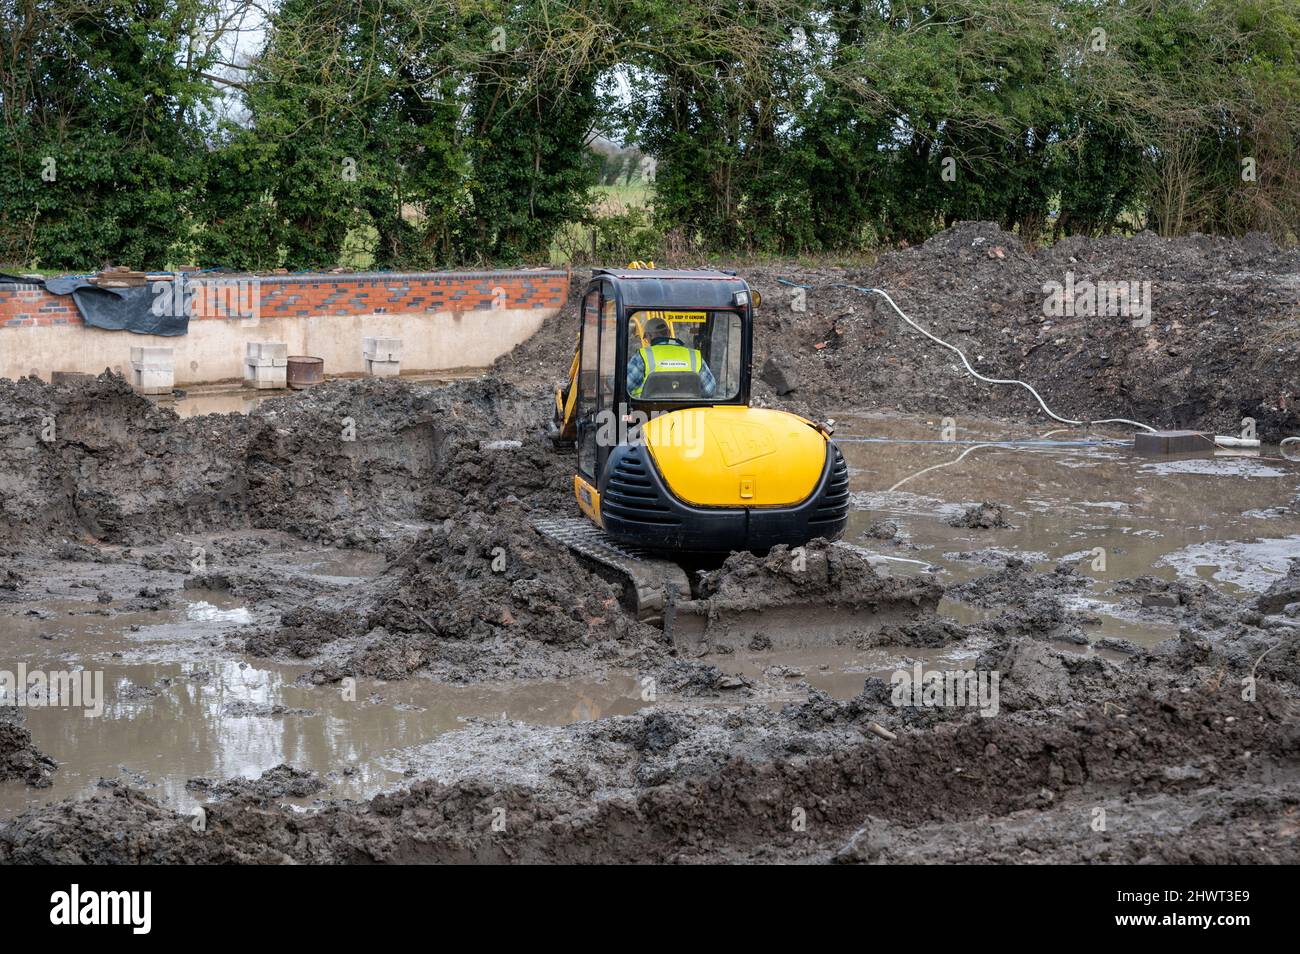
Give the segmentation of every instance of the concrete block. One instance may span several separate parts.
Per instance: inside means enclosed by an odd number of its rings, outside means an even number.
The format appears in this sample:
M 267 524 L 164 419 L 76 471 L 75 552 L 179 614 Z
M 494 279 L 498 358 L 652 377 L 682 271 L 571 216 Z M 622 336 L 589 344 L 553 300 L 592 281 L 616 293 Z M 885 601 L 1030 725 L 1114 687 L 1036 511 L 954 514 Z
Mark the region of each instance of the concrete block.
M 287 367 L 287 343 L 281 342 L 247 342 L 244 362 L 246 367 L 250 365 L 262 367 Z
M 394 337 L 363 337 L 363 358 L 369 360 L 400 362 L 402 347 L 402 339 Z
M 150 395 L 169 394 L 174 386 L 174 372 L 173 349 L 169 347 L 155 346 L 135 346 L 130 348 L 131 381 L 132 387 L 137 393 Z
M 244 374 L 244 385 L 259 389 L 287 389 L 287 366 L 259 365 L 245 365 Z
M 169 347 L 157 346 L 136 346 L 130 348 L 130 362 L 133 368 L 140 370 L 173 370 L 173 349 Z
M 382 360 L 378 360 L 367 357 L 365 360 L 365 369 L 367 375 L 376 376 L 398 376 L 400 373 L 400 361 L 393 360 L 389 361 Z
M 149 395 L 170 394 L 174 387 L 174 372 L 172 368 L 161 369 L 153 368 L 139 368 L 132 366 L 131 383 L 134 390 L 140 394 Z
M 1213 435 L 1202 432 L 1180 430 L 1176 431 L 1136 432 L 1134 436 L 1134 448 L 1137 453 L 1144 456 L 1160 456 L 1172 454 L 1189 454 L 1204 453 L 1215 450 Z
M 247 341 L 243 367 L 243 376 L 244 384 L 258 389 L 283 389 L 287 387 L 287 368 L 288 348 L 286 342 Z

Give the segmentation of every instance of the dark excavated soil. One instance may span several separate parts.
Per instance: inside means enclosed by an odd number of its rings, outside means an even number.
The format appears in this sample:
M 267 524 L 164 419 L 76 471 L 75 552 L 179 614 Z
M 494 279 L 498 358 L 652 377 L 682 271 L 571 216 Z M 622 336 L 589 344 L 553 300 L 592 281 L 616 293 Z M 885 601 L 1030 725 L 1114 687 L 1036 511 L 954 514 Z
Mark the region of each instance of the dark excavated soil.
M 130 788 L 43 809 L 0 827 L 0 860 L 13 862 L 139 863 L 144 862 L 651 862 L 705 860 L 968 861 L 1239 861 L 1293 863 L 1300 859 L 1292 818 L 1300 801 L 1300 784 L 1294 773 L 1300 753 L 1289 703 L 1270 695 L 1248 705 L 1233 690 L 1201 686 L 1067 708 L 1050 725 L 1016 718 L 985 719 L 903 733 L 892 742 L 866 737 L 830 752 L 783 753 L 768 762 L 736 757 L 670 781 L 633 784 L 597 800 L 562 785 L 532 787 L 483 779 L 422 783 L 360 806 L 341 803 L 307 815 L 264 804 L 255 797 L 218 801 L 207 808 L 204 829 Z M 599 773 L 608 758 L 652 759 L 655 749 L 679 746 L 672 725 L 649 726 L 655 715 L 602 722 L 598 744 L 576 743 L 571 768 Z M 822 722 L 854 721 L 864 704 L 856 702 L 789 714 L 789 719 Z M 1107 809 L 1111 822 L 1102 832 L 1090 828 L 1095 808 Z M 944 833 L 960 833 L 954 856 L 943 848 Z M 1011 831 L 1029 821 L 1033 838 L 1018 840 Z M 1152 805 L 1170 808 L 1155 820 Z
M 7 451 L 0 461 L 0 541 L 25 542 L 60 534 L 112 544 L 153 543 L 169 533 L 238 529 L 286 529 L 305 539 L 373 549 L 416 522 L 447 518 L 475 499 L 499 500 L 511 495 L 553 504 L 558 498 L 564 461 L 543 449 L 538 427 L 545 411 L 527 396 L 500 380 L 474 380 L 438 388 L 380 379 L 329 382 L 303 394 L 266 401 L 248 414 L 210 415 L 186 419 L 133 394 L 122 378 L 107 373 L 87 383 L 51 386 L 34 379 L 0 380 L 0 438 Z M 483 454 L 480 440 L 526 437 L 526 444 L 513 453 Z
M 1166 240 L 1147 232 L 1130 238 L 1070 238 L 1048 247 L 1028 251 L 1017 237 L 990 223 L 962 222 L 913 248 L 888 252 L 867 267 L 845 269 L 787 264 L 737 267 L 737 272 L 762 294 L 755 335 L 755 396 L 764 403 L 798 410 L 815 419 L 846 410 L 889 409 L 943 416 L 973 412 L 1046 421 L 1031 395 L 1020 388 L 984 384 L 967 375 L 956 356 L 908 327 L 881 298 L 840 286 L 882 288 L 916 322 L 961 349 L 985 377 L 1022 379 L 1033 385 L 1059 415 L 1077 420 L 1129 417 L 1162 428 L 1196 428 L 1237 435 L 1244 417 L 1255 418 L 1260 437 L 1269 442 L 1300 432 L 1300 333 L 1294 320 L 1300 300 L 1300 251 L 1279 249 L 1263 234 L 1239 240 L 1200 236 Z M 1052 317 L 1044 314 L 1045 282 L 1065 283 L 1068 271 L 1080 282 L 1151 282 L 1151 322 L 1135 329 L 1130 318 L 1082 314 Z M 588 276 L 576 272 L 569 313 L 549 321 L 538 335 L 499 361 L 497 368 L 525 378 L 558 382 L 573 354 L 576 302 Z
M 23 716 L 21 708 L 11 705 L 0 706 L 0 780 L 17 779 L 36 788 L 49 787 L 51 774 L 57 769 L 57 763 L 43 754 L 34 746 L 30 732 L 23 726 Z

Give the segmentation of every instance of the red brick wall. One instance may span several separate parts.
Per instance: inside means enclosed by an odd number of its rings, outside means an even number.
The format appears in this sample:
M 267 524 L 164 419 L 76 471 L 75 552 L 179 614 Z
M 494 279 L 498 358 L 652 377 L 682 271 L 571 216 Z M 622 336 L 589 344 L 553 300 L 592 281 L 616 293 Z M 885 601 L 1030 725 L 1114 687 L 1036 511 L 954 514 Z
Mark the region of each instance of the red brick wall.
M 189 275 L 187 282 L 204 281 L 212 294 L 199 298 L 195 319 L 220 320 L 240 317 L 235 308 L 254 294 L 262 318 L 475 311 L 494 309 L 537 309 L 562 307 L 568 293 L 568 277 L 565 272 L 549 271 L 519 271 L 330 275 L 296 275 L 250 276 L 208 273 Z M 71 324 L 83 323 L 71 296 L 56 296 L 37 286 L 0 284 L 0 327 Z M 255 285 L 233 288 L 234 283 L 256 281 Z
M 81 323 L 81 318 L 71 296 L 57 296 L 47 293 L 40 286 L 3 284 L 0 288 L 0 327 Z

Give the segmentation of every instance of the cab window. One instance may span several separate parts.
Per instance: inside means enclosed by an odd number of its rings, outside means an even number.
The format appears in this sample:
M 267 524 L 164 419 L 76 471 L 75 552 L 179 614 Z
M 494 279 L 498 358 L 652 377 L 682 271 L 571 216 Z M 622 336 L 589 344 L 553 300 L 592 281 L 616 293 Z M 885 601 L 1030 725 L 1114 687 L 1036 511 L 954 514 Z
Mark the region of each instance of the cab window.
M 617 301 L 612 297 L 606 297 L 603 302 L 601 316 L 600 355 L 600 398 L 602 408 L 607 409 L 613 407 L 617 370 L 616 365 L 617 343 Z M 604 295 L 612 295 L 612 289 L 607 285 L 604 290 Z
M 740 389 L 743 318 L 739 312 L 723 310 L 664 311 L 636 310 L 627 315 L 628 330 L 627 392 L 633 400 L 660 402 L 730 401 L 736 398 Z
M 581 359 L 577 384 L 578 390 L 576 413 L 578 456 L 580 470 L 589 477 L 594 477 L 597 457 L 596 431 L 597 425 L 597 367 L 600 303 L 600 290 L 594 289 L 585 296 L 582 307 Z

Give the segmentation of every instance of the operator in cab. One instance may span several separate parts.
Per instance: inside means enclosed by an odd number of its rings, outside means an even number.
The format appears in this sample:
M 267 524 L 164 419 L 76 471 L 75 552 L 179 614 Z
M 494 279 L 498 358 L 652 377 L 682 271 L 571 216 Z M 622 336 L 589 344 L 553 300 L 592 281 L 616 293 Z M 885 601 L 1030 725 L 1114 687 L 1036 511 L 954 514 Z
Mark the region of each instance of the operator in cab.
M 699 397 L 710 398 L 715 395 L 717 384 L 716 379 L 700 352 L 675 336 L 669 324 L 663 318 L 653 317 L 646 322 L 642 337 L 643 347 L 632 355 L 628 363 L 627 377 L 628 393 L 634 398 L 641 397 L 648 381 L 656 374 L 662 374 L 690 372 L 699 376 Z

